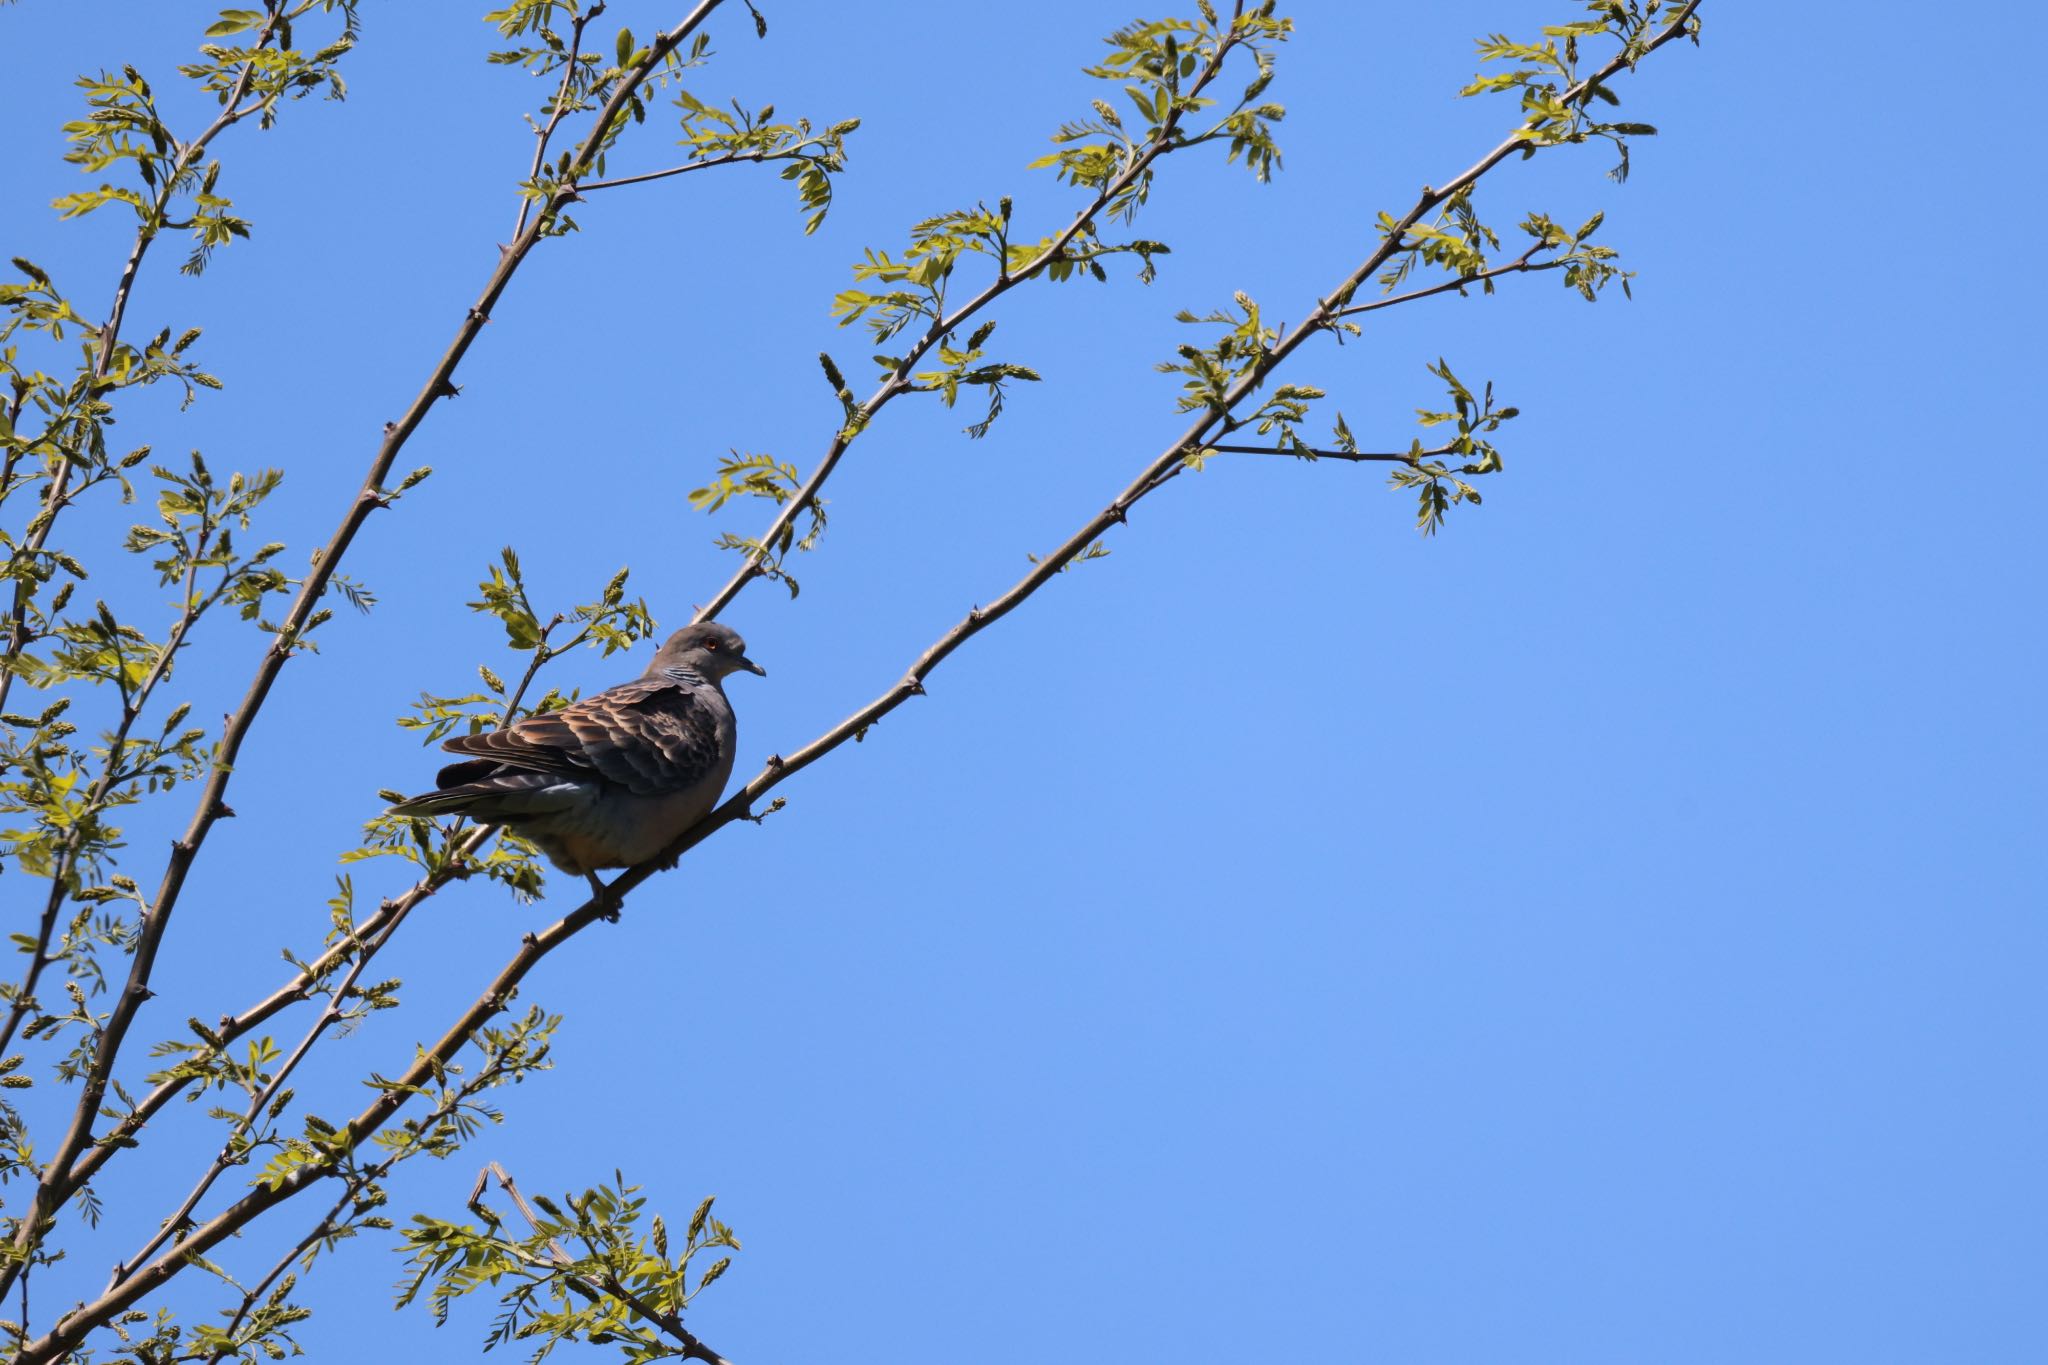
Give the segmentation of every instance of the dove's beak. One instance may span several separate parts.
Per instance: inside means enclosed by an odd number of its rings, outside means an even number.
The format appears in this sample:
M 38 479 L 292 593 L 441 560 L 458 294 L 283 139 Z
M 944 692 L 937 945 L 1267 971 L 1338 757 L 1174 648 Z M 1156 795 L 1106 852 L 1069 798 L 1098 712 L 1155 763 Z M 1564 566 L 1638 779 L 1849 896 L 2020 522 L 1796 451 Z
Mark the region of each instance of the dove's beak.
M 765 677 L 767 674 L 765 669 L 750 659 L 743 656 L 737 662 L 738 666 L 756 675 Z

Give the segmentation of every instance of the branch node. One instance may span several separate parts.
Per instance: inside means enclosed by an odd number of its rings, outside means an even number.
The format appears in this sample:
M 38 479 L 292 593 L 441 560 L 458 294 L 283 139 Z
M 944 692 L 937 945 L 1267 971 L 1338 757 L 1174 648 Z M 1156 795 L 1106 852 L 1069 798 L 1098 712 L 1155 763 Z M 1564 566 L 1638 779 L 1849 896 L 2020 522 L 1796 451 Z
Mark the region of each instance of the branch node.
M 762 824 L 767 817 L 785 808 L 787 803 L 785 798 L 779 796 L 774 798 L 766 809 L 758 813 L 745 813 L 738 817 L 758 825 Z

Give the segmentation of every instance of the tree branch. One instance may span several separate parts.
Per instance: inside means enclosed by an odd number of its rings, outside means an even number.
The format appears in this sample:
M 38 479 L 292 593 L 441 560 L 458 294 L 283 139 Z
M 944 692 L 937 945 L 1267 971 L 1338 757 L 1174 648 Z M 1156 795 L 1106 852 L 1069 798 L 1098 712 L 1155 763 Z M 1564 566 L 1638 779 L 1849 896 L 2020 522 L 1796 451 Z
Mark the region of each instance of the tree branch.
M 1536 262 L 1534 258 L 1543 252 L 1555 249 L 1555 243 L 1537 242 L 1513 262 L 1408 292 L 1338 309 L 1329 314 L 1330 320 L 1337 320 L 1406 303 L 1450 291 L 1457 291 L 1462 296 L 1467 287 L 1512 274 L 1537 272 L 1563 267 L 1564 261 Z
M 745 153 L 730 152 L 657 171 L 593 182 L 579 183 L 575 188 L 581 193 L 647 183 L 713 167 L 744 162 L 759 162 L 796 159 L 803 148 L 820 145 L 820 139 L 810 139 L 778 152 L 760 151 Z
M 1233 453 L 1288 457 L 1296 459 L 1324 459 L 1353 462 L 1380 462 L 1414 464 L 1420 460 L 1453 453 L 1453 447 L 1448 445 L 1417 452 L 1364 452 L 1317 448 L 1292 449 L 1276 447 L 1212 444 L 1203 449 L 1221 453 Z

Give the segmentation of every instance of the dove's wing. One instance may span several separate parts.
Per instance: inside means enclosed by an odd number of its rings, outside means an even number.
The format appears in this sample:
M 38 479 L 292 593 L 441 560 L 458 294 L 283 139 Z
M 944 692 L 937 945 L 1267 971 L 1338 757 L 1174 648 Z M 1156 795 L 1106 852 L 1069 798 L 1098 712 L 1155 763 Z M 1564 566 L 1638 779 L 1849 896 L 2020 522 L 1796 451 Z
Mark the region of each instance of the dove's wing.
M 687 790 L 706 780 L 719 765 L 718 718 L 707 696 L 662 679 L 625 683 L 583 699 L 559 711 L 528 717 L 503 730 L 449 738 L 443 748 L 469 757 L 443 771 L 441 782 L 469 780 L 479 760 L 582 780 L 598 778 L 645 797 Z

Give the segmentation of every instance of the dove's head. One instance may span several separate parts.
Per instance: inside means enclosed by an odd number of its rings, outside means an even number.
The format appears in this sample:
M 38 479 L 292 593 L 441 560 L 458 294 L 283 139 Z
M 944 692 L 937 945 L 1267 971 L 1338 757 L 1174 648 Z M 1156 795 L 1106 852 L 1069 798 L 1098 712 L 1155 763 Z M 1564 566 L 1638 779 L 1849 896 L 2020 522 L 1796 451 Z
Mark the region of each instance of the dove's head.
M 765 670 L 746 656 L 744 641 L 736 631 L 716 621 L 686 627 L 673 634 L 658 651 L 649 669 L 650 676 L 681 670 L 693 672 L 716 683 L 734 672 L 746 671 L 765 676 Z

